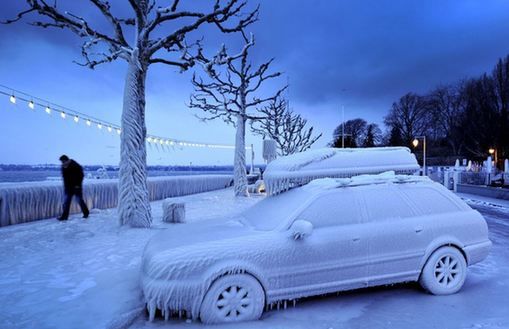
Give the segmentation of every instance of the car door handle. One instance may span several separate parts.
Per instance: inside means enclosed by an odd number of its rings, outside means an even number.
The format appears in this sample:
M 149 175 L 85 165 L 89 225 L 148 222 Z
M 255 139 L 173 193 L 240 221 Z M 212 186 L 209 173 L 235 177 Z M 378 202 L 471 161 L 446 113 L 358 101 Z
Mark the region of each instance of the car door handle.
M 421 227 L 416 227 L 415 230 L 416 233 L 421 233 L 423 230 L 423 228 Z
M 360 241 L 360 237 L 356 237 L 351 240 L 354 242 L 356 242 Z

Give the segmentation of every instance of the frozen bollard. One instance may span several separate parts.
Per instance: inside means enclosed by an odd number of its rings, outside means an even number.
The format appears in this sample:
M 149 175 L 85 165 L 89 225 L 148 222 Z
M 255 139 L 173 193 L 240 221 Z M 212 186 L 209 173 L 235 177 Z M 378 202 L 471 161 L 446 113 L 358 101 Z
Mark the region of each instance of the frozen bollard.
M 176 201 L 172 199 L 165 199 L 163 202 L 163 222 L 172 223 L 185 223 L 185 203 Z
M 248 186 L 248 192 L 254 194 L 259 194 L 265 192 L 265 185 L 263 181 L 264 180 L 259 180 L 254 184 L 252 184 Z

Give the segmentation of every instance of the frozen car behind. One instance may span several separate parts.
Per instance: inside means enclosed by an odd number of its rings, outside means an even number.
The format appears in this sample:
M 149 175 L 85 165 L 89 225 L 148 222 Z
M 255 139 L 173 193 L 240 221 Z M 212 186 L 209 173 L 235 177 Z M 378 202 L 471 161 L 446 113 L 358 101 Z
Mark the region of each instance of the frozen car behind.
M 265 306 L 282 301 L 290 301 L 303 297 L 365 287 L 417 280 L 430 293 L 438 295 L 455 293 L 463 286 L 468 266 L 485 259 L 491 247 L 486 223 L 482 216 L 444 187 L 425 178 L 384 174 L 376 176 L 359 176 L 352 179 L 322 179 L 273 197 L 268 197 L 246 211 L 238 219 L 182 225 L 154 237 L 147 245 L 143 255 L 142 286 L 151 320 L 158 308 L 167 318 L 171 313 L 185 311 L 188 315 L 208 323 L 232 322 L 259 318 Z

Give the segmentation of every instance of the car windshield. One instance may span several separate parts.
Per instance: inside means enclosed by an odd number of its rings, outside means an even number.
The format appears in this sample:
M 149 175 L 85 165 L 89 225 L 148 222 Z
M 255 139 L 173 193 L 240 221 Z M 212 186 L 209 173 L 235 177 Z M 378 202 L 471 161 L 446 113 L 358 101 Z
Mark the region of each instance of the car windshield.
M 252 227 L 258 230 L 266 231 L 270 231 L 275 229 L 290 219 L 290 216 L 311 197 L 311 192 L 301 188 L 297 188 L 275 196 L 271 196 L 267 197 L 242 213 L 243 222 Z

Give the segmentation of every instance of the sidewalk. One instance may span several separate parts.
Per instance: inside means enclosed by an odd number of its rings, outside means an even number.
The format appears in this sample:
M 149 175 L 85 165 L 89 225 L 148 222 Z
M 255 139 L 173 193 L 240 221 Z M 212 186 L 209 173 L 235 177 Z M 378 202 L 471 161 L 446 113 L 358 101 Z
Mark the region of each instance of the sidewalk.
M 482 196 L 478 195 L 463 193 L 454 193 L 464 200 L 468 202 L 470 200 L 476 202 L 484 203 L 488 205 L 498 206 L 499 207 L 508 208 L 509 210 L 509 200 L 499 199 Z
M 0 306 L 0 328 L 26 328 L 43 329 L 74 328 L 78 329 L 101 328 L 117 328 L 137 314 L 144 307 L 139 286 L 139 273 L 143 249 L 148 240 L 156 233 L 180 224 L 162 223 L 162 201 L 151 202 L 154 223 L 151 229 L 137 229 L 118 226 L 116 209 L 92 210 L 90 218 L 83 220 L 80 214 L 72 215 L 67 222 L 59 222 L 54 218 L 0 228 Z M 191 222 L 206 220 L 218 216 L 234 215 L 259 201 L 262 197 L 235 198 L 232 188 L 180 197 L 186 204 L 186 221 Z

